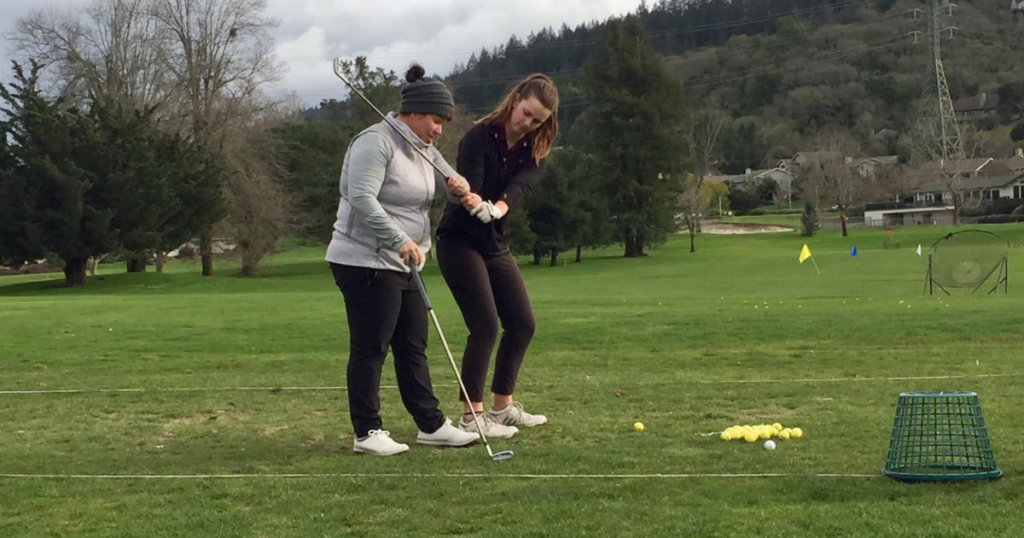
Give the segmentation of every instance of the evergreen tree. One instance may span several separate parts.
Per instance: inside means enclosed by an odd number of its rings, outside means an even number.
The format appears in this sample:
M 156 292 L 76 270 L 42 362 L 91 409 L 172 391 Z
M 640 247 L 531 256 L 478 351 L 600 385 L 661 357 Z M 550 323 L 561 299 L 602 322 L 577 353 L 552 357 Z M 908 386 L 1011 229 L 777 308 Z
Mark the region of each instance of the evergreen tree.
M 661 242 L 676 228 L 674 222 L 675 204 L 681 183 L 678 179 L 686 173 L 686 142 L 681 129 L 687 112 L 680 85 L 666 74 L 659 59 L 652 49 L 649 35 L 636 17 L 606 22 L 604 37 L 585 67 L 583 84 L 592 104 L 587 116 L 587 145 L 596 158 L 596 173 L 608 202 L 611 216 L 615 220 L 617 237 L 625 242 L 625 257 L 645 256 L 647 246 Z
M 582 226 L 585 217 L 579 204 L 581 197 L 572 184 L 573 167 L 577 164 L 579 157 L 576 152 L 570 149 L 560 149 L 552 152 L 549 158 L 544 176 L 531 192 L 526 204 L 530 217 L 530 228 L 536 236 L 534 248 L 541 253 L 550 255 L 552 267 L 557 265 L 559 253 L 574 247 L 578 229 Z
M 818 212 L 813 202 L 808 200 L 805 205 L 804 210 L 801 216 L 801 235 L 805 237 L 812 237 L 820 228 L 818 217 Z
M 16 63 L 14 69 L 14 82 L 9 85 L 0 84 L 0 97 L 4 102 L 2 113 L 7 115 L 3 134 L 8 155 L 4 173 L 4 193 L 14 193 L 0 199 L 0 213 L 12 215 L 4 221 L 3 236 L 12 238 L 0 242 L 0 260 L 13 265 L 54 254 L 63 261 L 66 285 L 73 286 L 84 284 L 87 258 L 114 250 L 117 244 L 117 231 L 112 224 L 115 211 L 103 206 L 94 187 L 101 179 L 75 161 L 76 157 L 95 147 L 96 131 L 89 120 L 74 110 L 64 111 L 61 100 L 49 101 L 37 90 L 41 65 L 33 61 L 29 73 Z
M 280 172 L 282 181 L 295 195 L 302 214 L 300 218 L 299 229 L 303 236 L 323 242 L 329 241 L 332 227 L 337 213 L 339 193 L 339 178 L 344 154 L 352 138 L 359 130 L 358 125 L 332 121 L 295 123 L 278 127 L 274 132 L 279 142 L 282 165 Z
M 0 240 L 0 262 L 13 265 L 54 255 L 63 261 L 67 286 L 84 285 L 87 259 L 116 251 L 129 257 L 129 270 L 142 270 L 149 253 L 166 251 L 195 236 L 222 216 L 219 191 L 220 172 L 204 149 L 191 141 L 160 131 L 149 111 L 138 111 L 113 101 L 91 98 L 86 112 L 66 107 L 62 100 L 48 101 L 37 89 L 40 66 L 34 62 L 28 74 L 15 63 L 15 84 L 0 87 L 6 119 L 0 126 Z

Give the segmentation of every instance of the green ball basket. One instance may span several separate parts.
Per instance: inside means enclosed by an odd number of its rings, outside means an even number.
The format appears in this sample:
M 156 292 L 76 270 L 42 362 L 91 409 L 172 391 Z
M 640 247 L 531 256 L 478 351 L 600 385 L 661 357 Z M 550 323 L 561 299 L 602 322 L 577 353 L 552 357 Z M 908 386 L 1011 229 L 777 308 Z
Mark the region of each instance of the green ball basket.
M 884 474 L 895 479 L 908 482 L 947 482 L 999 478 L 1003 473 L 996 465 L 977 393 L 960 391 L 944 392 L 913 392 L 901 393 L 898 400 Z

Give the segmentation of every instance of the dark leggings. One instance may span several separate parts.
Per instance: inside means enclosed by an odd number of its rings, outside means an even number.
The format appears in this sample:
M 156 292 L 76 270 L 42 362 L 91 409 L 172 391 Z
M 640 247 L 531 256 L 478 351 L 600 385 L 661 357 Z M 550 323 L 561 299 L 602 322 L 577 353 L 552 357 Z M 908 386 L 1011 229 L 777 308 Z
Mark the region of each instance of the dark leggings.
M 494 394 L 507 395 L 513 394 L 519 370 L 535 329 L 535 320 L 523 280 L 513 257 L 507 252 L 495 255 L 483 255 L 472 247 L 458 240 L 445 238 L 438 241 L 437 258 L 442 274 L 460 309 L 469 331 L 462 362 L 462 378 L 472 402 L 482 402 L 490 358 L 498 334 L 499 324 L 503 330 L 495 360 L 495 369 L 491 389 Z M 459 393 L 460 401 L 466 399 Z

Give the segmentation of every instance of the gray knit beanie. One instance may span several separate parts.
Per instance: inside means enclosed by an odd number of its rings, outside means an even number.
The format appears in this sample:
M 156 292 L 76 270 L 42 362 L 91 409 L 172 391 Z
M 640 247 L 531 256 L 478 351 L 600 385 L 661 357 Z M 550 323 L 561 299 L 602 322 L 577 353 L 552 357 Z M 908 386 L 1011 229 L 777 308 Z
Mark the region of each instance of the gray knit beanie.
M 418 65 L 413 65 L 406 74 L 407 85 L 401 91 L 402 98 L 399 113 L 404 114 L 413 113 L 432 114 L 452 120 L 455 106 L 453 96 L 443 82 L 426 77 L 424 68 Z

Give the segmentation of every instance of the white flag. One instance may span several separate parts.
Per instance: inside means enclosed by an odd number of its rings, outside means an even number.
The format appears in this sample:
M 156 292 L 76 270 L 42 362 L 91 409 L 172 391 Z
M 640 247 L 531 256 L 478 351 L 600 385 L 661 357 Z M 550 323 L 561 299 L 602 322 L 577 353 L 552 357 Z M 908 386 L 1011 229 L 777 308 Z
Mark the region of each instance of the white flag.
M 917 247 L 916 252 L 917 255 L 921 256 L 922 255 L 922 251 L 920 243 Z

